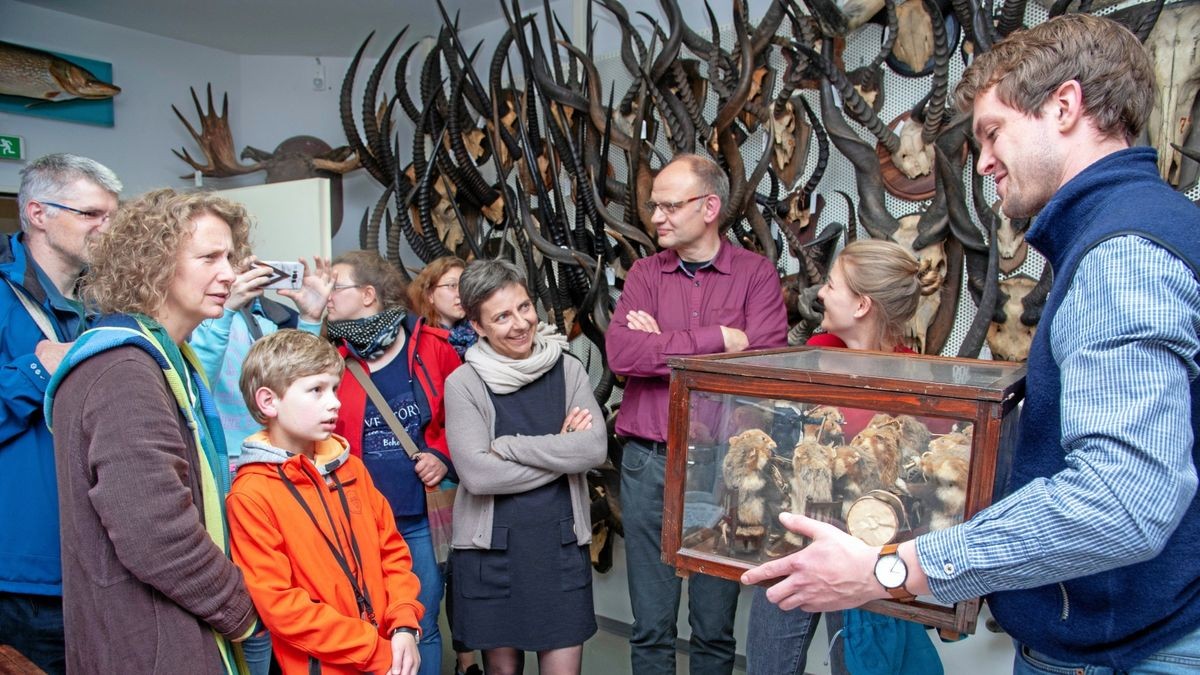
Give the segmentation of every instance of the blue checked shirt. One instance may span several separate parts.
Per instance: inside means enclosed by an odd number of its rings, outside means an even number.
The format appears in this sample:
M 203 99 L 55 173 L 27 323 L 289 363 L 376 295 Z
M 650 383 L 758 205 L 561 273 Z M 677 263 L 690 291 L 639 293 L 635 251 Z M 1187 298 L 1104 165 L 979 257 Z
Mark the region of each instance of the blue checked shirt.
M 1146 239 L 1124 235 L 1098 245 L 1084 257 L 1050 329 L 1051 348 L 1062 373 L 1062 442 L 1068 468 L 1049 478 L 1036 479 L 959 526 L 926 534 L 916 540 L 917 554 L 933 595 L 941 602 L 953 602 L 995 591 L 1029 588 L 1096 573 L 1153 558 L 1171 535 L 1197 490 L 1197 475 L 1193 460 L 1189 385 L 1199 375 L 1195 360 L 1200 347 L 1200 283 L 1185 263 Z

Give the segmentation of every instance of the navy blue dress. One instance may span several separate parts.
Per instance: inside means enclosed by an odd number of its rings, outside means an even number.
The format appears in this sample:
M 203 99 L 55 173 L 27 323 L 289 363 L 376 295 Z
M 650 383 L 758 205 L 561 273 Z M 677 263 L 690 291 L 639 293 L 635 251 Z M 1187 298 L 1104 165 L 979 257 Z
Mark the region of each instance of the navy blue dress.
M 471 649 L 515 648 L 524 651 L 540 651 L 580 645 L 596 632 L 588 548 L 576 541 L 568 480 L 564 475 L 553 482 L 517 495 L 495 495 L 491 550 L 455 549 L 451 558 L 454 580 L 453 634 Z M 489 394 L 496 411 L 495 436 L 558 434 L 565 416 L 565 380 L 562 359 L 541 378 L 508 395 Z

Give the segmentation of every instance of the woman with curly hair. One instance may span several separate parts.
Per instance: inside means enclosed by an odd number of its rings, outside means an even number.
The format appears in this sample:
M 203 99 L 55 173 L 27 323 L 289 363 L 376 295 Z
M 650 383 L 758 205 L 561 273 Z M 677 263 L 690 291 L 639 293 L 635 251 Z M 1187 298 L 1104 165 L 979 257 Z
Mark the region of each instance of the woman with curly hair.
M 467 262 L 455 256 L 445 256 L 429 262 L 408 286 L 407 292 L 410 305 L 416 313 L 424 317 L 428 325 L 440 327 L 445 330 L 448 342 L 462 358 L 468 348 L 477 341 L 477 335 L 466 317 L 459 295 L 459 281 Z
M 223 435 L 201 368 L 185 340 L 202 320 L 220 316 L 234 278 L 234 267 L 247 253 L 248 216 L 242 207 L 215 195 L 162 189 L 148 193 L 121 207 L 95 248 L 83 294 L 105 315 L 77 340 L 49 384 L 46 397 L 47 421 L 53 425 L 61 520 L 64 607 L 68 671 L 228 673 L 243 672 L 244 663 L 233 643 L 251 635 L 258 619 L 239 571 L 229 557 L 224 505 L 230 482 Z
M 348 363 L 338 391 L 342 405 L 334 432 L 349 440 L 352 453 L 362 458 L 375 483 L 392 508 L 397 528 L 410 548 L 413 570 L 421 581 L 420 603 L 425 607 L 419 642 L 421 675 L 436 675 L 440 672 L 441 638 L 437 620 L 444 588 L 431 538 L 425 495 L 425 486 L 437 486 L 446 476 L 455 479 L 446 442 L 443 397 L 445 379 L 461 362 L 444 338 L 432 334 L 441 330 L 427 326 L 424 318 L 408 313 L 405 301 L 405 284 L 397 269 L 376 252 L 361 250 L 338 255 L 332 266 L 336 281 L 328 300 L 327 333 Z M 405 450 L 383 414 L 394 417 L 421 452 L 413 459 Z M 375 388 L 389 410 L 382 413 L 368 392 L 367 386 Z M 355 363 L 360 373 L 370 373 L 365 383 L 355 373 Z

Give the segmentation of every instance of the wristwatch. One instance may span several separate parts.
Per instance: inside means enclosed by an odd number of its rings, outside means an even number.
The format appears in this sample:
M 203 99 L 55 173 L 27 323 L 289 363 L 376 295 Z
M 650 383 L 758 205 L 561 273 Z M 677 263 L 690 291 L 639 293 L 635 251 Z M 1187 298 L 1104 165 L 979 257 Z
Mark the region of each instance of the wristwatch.
M 910 602 L 917 597 L 908 591 L 905 586 L 908 574 L 906 563 L 900 557 L 897 552 L 898 544 L 893 543 L 882 546 L 874 568 L 874 575 L 878 582 L 886 589 L 893 599 L 903 602 Z
M 412 635 L 415 641 L 419 643 L 421 638 L 421 636 L 419 628 L 405 627 L 397 627 L 392 632 L 389 637 L 393 637 L 398 634 L 405 633 Z

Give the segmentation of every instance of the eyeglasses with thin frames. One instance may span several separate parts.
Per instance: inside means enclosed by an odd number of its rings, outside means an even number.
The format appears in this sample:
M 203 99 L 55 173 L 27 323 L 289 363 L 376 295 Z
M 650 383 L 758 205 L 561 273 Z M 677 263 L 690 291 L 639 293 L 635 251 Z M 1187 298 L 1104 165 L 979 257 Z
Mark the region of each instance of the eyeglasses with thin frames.
M 335 284 L 333 287 L 331 292 L 337 292 L 343 290 L 354 288 L 359 288 L 363 286 L 359 284 L 349 284 L 343 285 Z
M 75 214 L 87 220 L 98 221 L 104 221 L 110 219 L 111 213 L 106 211 L 96 210 L 82 210 L 58 203 L 46 201 L 41 201 L 43 205 L 61 209 Z
M 441 284 L 436 284 L 434 288 L 446 288 L 452 290 L 457 290 L 459 287 L 459 281 L 455 281 Z
M 678 209 L 688 204 L 707 197 L 712 193 L 706 193 L 690 198 L 678 201 L 670 202 L 658 202 L 651 200 L 644 202 L 645 209 L 652 214 L 657 210 L 661 209 L 665 216 L 672 216 Z

